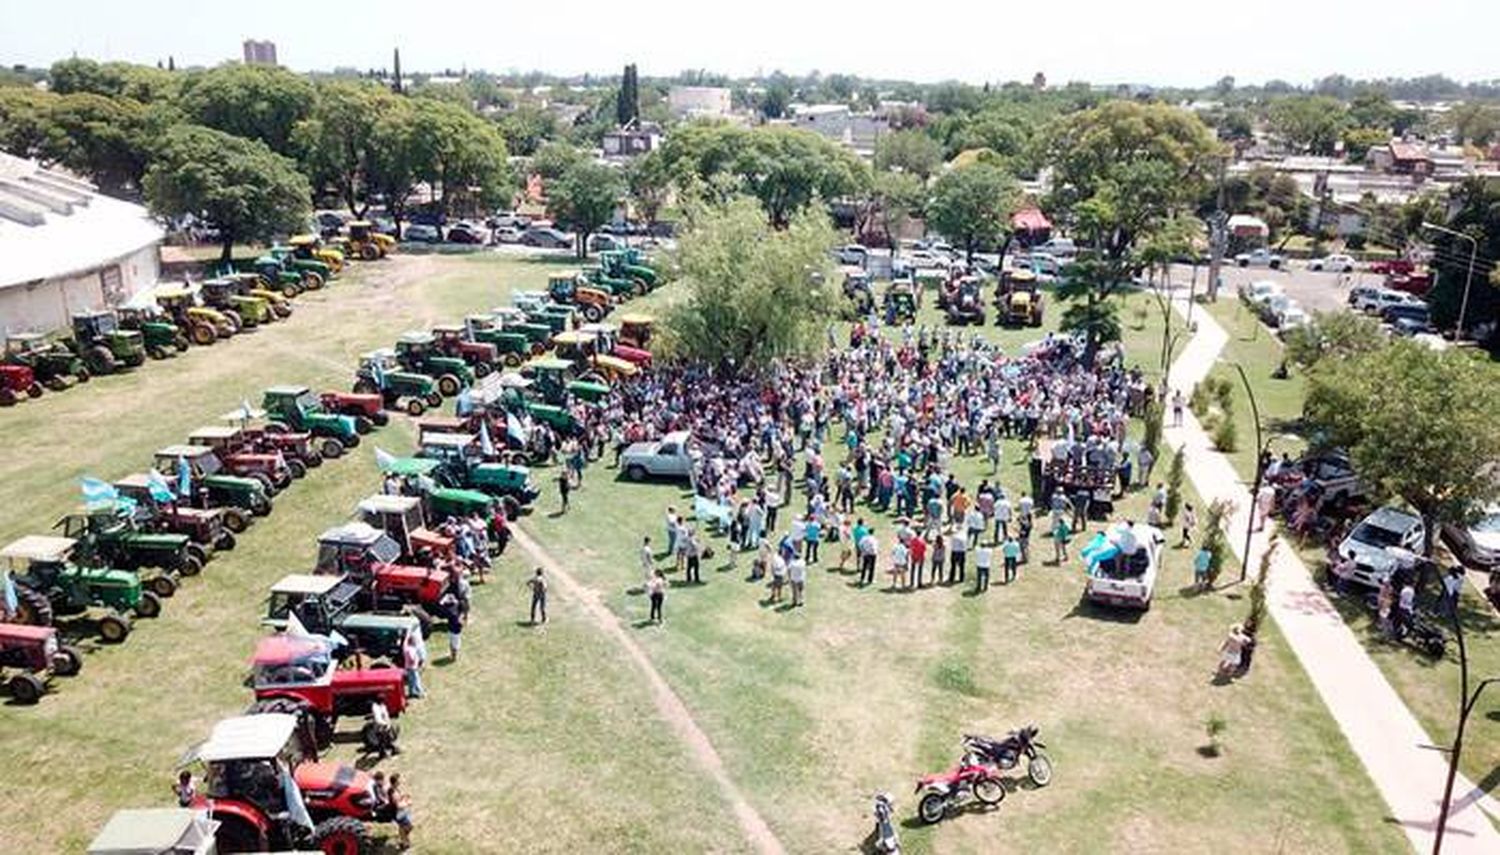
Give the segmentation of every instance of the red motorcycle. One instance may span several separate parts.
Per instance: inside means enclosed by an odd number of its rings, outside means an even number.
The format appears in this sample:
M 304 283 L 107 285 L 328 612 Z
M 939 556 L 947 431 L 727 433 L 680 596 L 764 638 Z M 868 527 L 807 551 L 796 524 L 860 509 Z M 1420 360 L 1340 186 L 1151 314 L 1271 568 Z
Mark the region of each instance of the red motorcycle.
M 949 771 L 924 776 L 918 780 L 915 792 L 920 794 L 918 813 L 923 822 L 933 824 L 942 820 L 948 812 L 960 809 L 972 800 L 991 807 L 1000 803 L 1006 795 L 1005 787 L 992 767 L 962 761 Z

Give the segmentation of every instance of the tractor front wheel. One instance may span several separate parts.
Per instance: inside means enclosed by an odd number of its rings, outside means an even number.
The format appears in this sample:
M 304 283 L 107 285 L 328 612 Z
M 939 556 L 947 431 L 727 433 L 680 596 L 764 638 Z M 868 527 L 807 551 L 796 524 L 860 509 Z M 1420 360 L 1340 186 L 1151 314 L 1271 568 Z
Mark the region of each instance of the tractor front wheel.
M 372 420 L 362 415 L 353 416 L 356 432 L 359 435 L 368 435 L 374 428 L 374 424 Z
M 131 623 L 128 617 L 122 614 L 112 613 L 100 619 L 98 627 L 101 638 L 108 643 L 115 644 L 123 642 L 129 635 L 131 631 Z M 147 592 L 142 597 L 150 596 L 154 599 L 154 595 Z
M 293 312 L 291 306 L 286 303 L 275 303 L 273 310 L 277 318 L 285 319 L 291 316 Z
M 250 524 L 250 518 L 243 509 L 237 508 L 230 508 L 226 510 L 224 521 L 226 528 L 233 534 L 237 534 L 245 532 L 248 528 Z
M 171 574 L 163 573 L 152 578 L 149 583 L 150 591 L 163 599 L 172 597 L 176 593 L 178 586 L 176 579 Z
M 319 445 L 319 450 L 323 459 L 336 459 L 342 456 L 345 451 L 345 446 L 339 439 L 331 437 L 325 437 L 320 440 Z
M 204 346 L 212 345 L 217 340 L 218 336 L 214 326 L 207 324 L 195 324 L 190 329 L 190 337 L 193 343 L 197 345 Z
M 428 406 L 436 408 L 442 405 L 444 397 L 439 391 L 434 391 L 425 395 L 425 400 Z
M 34 674 L 22 672 L 12 677 L 8 684 L 10 695 L 16 703 L 23 705 L 32 705 L 37 703 L 45 692 L 45 683 Z
M 232 309 L 222 309 L 222 313 L 225 317 L 230 329 L 230 335 L 238 335 L 244 328 L 244 324 L 243 319 L 237 311 Z
M 225 530 L 215 542 L 214 546 L 217 551 L 231 551 L 237 546 L 237 540 L 234 533 Z
M 200 573 L 210 559 L 211 555 L 206 547 L 196 542 L 191 542 L 186 545 L 187 557 L 179 571 L 182 576 L 191 576 Z
M 372 381 L 362 378 L 355 381 L 353 388 L 353 392 L 357 394 L 375 394 L 380 391 Z
M 161 599 L 154 591 L 143 591 L 138 602 L 134 608 L 136 616 L 149 619 L 159 617 L 162 609 Z
M 383 411 L 378 411 L 368 417 L 374 426 L 379 427 L 385 427 L 389 422 L 389 415 Z
M 179 353 L 183 353 L 189 350 L 191 343 L 190 337 L 180 332 L 174 336 L 174 346 Z
M 369 261 L 373 261 L 379 259 L 379 250 L 372 244 L 367 243 L 360 246 L 359 251 L 359 255 L 362 260 Z
M 250 510 L 254 516 L 266 516 L 270 514 L 273 508 L 271 499 L 267 496 L 257 496 L 252 500 Z
M 14 391 L 8 388 L 0 387 L 0 405 L 5 407 L 14 406 L 19 399 Z
M 85 383 L 90 380 L 92 375 L 88 368 L 83 365 L 79 365 L 78 369 L 74 375 L 77 382 L 81 383 Z
M 113 354 L 108 348 L 101 345 L 89 349 L 85 356 L 91 371 L 97 375 L 106 375 L 114 372 L 118 366 Z
M 51 661 L 52 672 L 59 676 L 73 676 L 81 672 L 82 665 L 82 654 L 77 648 L 70 645 L 61 645 Z
M 582 313 L 585 319 L 590 323 L 596 323 L 603 319 L 604 314 L 604 310 L 597 304 L 590 303 L 583 306 Z
M 325 820 L 316 826 L 311 835 L 311 839 L 316 849 L 327 855 L 361 855 L 371 850 L 367 830 L 363 822 L 355 818 L 344 816 L 336 816 Z
M 503 363 L 508 367 L 519 367 L 522 363 L 522 357 L 516 353 L 507 353 L 502 358 Z
M 411 398 L 406 403 L 405 408 L 408 414 L 414 417 L 419 417 L 424 414 L 426 407 L 424 401 L 418 398 Z
M 533 357 L 540 356 L 545 353 L 546 349 L 545 345 L 540 342 L 533 342 L 530 346 L 530 352 Z
M 319 449 L 310 447 L 306 455 L 301 460 L 308 469 L 317 468 L 321 466 L 323 462 L 323 455 Z
M 148 354 L 152 359 L 159 360 L 164 360 L 170 355 L 164 346 L 154 345 L 147 349 Z
M 306 271 L 302 274 L 301 283 L 304 289 L 308 291 L 320 290 L 325 284 L 323 276 L 315 271 Z
M 437 381 L 439 392 L 445 397 L 452 397 L 457 395 L 461 389 L 461 382 L 457 376 L 450 374 L 446 374 L 439 377 Z
M 58 392 L 68 389 L 68 383 L 61 377 L 52 377 L 43 383 L 49 391 Z
M 307 467 L 300 459 L 292 458 L 288 458 L 286 462 L 291 478 L 296 479 L 300 479 L 306 476 L 308 471 Z
M 250 473 L 250 477 L 259 483 L 268 495 L 275 495 L 279 490 L 278 486 L 269 476 L 262 472 Z

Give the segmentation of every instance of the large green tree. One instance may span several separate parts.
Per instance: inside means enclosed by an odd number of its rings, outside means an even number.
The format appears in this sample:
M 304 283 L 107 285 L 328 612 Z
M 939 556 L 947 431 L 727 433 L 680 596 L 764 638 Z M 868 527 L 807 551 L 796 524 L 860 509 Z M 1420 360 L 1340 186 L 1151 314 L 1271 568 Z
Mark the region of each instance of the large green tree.
M 772 228 L 755 201 L 740 197 L 725 204 L 693 211 L 674 258 L 684 297 L 668 310 L 665 327 L 667 352 L 675 358 L 698 361 L 729 371 L 761 368 L 774 359 L 811 353 L 821 345 L 823 332 L 834 315 L 838 295 L 831 283 L 831 262 L 828 249 L 837 238 L 824 213 L 809 208 L 792 214 L 783 229 Z
M 504 139 L 492 123 L 478 117 L 464 107 L 447 102 L 423 98 L 412 98 L 418 132 L 409 138 L 413 149 L 413 163 L 418 178 L 427 184 L 438 212 L 444 214 L 462 207 L 474 211 L 492 207 L 502 201 L 511 187 L 510 176 Z
M 310 186 L 291 160 L 275 153 L 262 143 L 201 126 L 179 125 L 164 134 L 143 182 L 150 208 L 158 216 L 173 218 L 192 215 L 219 231 L 224 262 L 229 260 L 234 242 L 252 240 L 265 241 L 303 228 L 309 211 Z
M 1453 192 L 1452 201 L 1458 205 L 1454 216 L 1445 224 L 1449 228 L 1477 239 L 1477 254 L 1469 241 L 1443 233 L 1427 233 L 1427 237 L 1433 240 L 1435 283 L 1428 295 L 1434 322 L 1445 327 L 1456 325 L 1461 310 L 1464 315 L 1464 328 L 1472 333 L 1476 327 L 1493 329 L 1488 344 L 1492 351 L 1500 352 L 1500 289 L 1489 285 L 1492 272 L 1500 268 L 1494 260 L 1500 257 L 1500 182 L 1476 178 L 1465 181 Z M 1438 210 L 1427 210 L 1427 219 L 1441 224 L 1443 220 Z M 1467 289 L 1469 298 L 1465 307 L 1464 294 Z M 1474 263 L 1472 277 L 1469 270 L 1471 259 Z
M 1343 132 L 1349 125 L 1348 113 L 1342 102 L 1335 98 L 1318 95 L 1308 96 L 1298 95 L 1277 99 L 1268 108 L 1268 119 L 1271 126 L 1287 144 L 1297 150 L 1317 155 L 1332 155 Z
M 919 130 L 903 130 L 880 136 L 876 143 L 874 158 L 875 169 L 882 171 L 897 171 L 912 175 L 925 182 L 943 163 L 943 151 L 941 145 L 926 133 Z
M 369 205 L 374 161 L 379 155 L 376 128 L 381 116 L 406 105 L 401 98 L 377 83 L 339 80 L 320 84 L 316 106 L 312 115 L 297 124 L 293 131 L 293 140 L 305 171 L 317 186 L 333 189 L 352 215 L 363 217 Z
M 546 186 L 547 209 L 558 224 L 574 232 L 576 236 L 578 258 L 587 258 L 588 239 L 601 226 L 610 222 L 625 193 L 624 181 L 619 171 L 613 167 L 590 160 L 585 160 L 572 165 L 557 179 Z
M 1008 227 L 1010 213 L 1014 212 L 1020 189 L 1014 178 L 999 168 L 982 162 L 951 169 L 936 180 L 926 207 L 928 225 L 964 250 L 968 261 L 972 262 L 974 252 L 980 248 L 999 244 Z
M 188 76 L 183 82 L 180 106 L 191 121 L 245 138 L 259 140 L 278 153 L 291 156 L 296 154 L 292 141 L 293 128 L 313 112 L 316 95 L 313 85 L 305 78 L 283 68 L 254 65 L 228 64 Z
M 1322 359 L 1311 373 L 1304 417 L 1314 434 L 1348 451 L 1361 478 L 1383 496 L 1403 500 L 1424 518 L 1428 537 L 1426 553 L 1431 554 L 1432 539 L 1442 523 L 1464 524 L 1478 508 L 1500 497 L 1500 486 L 1493 467 L 1500 458 L 1500 375 L 1468 354 L 1456 351 L 1437 352 L 1406 339 L 1382 347 L 1342 358 Z

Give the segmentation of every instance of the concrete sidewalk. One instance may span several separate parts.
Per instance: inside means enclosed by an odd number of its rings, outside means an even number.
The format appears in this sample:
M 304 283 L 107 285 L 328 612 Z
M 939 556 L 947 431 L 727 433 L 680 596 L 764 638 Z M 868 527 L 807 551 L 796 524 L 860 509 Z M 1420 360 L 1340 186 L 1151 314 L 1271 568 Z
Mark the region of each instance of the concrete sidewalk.
M 1400 824 L 1416 851 L 1430 852 L 1447 769 L 1445 754 L 1425 747 L 1434 744 L 1380 671 L 1292 549 L 1284 544 L 1273 556 L 1269 575 L 1267 601 L 1270 613 L 1385 800 L 1391 821 Z M 1189 410 L 1181 427 L 1164 429 L 1164 442 L 1169 449 L 1184 448 L 1185 470 L 1205 503 L 1224 498 L 1235 506 L 1228 523 L 1228 539 L 1237 555 L 1242 553 L 1251 500 L 1249 486 L 1242 482 L 1227 458 L 1214 450 L 1211 441 Z M 1457 778 L 1442 851 L 1454 853 L 1500 853 L 1500 834 L 1483 811 L 1500 818 L 1500 807 L 1462 775 Z M 1206 377 L 1228 340 L 1228 333 L 1201 307 L 1191 313 L 1198 330 L 1172 365 L 1169 382 L 1187 398 L 1194 386 Z M 1250 549 L 1250 570 L 1257 568 L 1274 523 L 1253 538 Z M 1179 298 L 1173 302 L 1180 315 L 1186 316 L 1187 303 Z M 1169 406 L 1165 421 L 1172 422 Z

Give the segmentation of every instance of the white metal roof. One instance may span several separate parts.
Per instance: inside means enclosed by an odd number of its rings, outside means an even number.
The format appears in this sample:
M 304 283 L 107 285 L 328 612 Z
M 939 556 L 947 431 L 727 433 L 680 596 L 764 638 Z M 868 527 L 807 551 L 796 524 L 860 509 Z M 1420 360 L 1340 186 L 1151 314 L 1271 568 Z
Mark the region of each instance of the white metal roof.
M 90 855 L 159 855 L 164 852 L 179 855 L 197 855 L 211 850 L 214 830 L 219 826 L 204 812 L 181 808 L 150 808 L 118 810 L 100 831 L 87 850 Z
M 416 497 L 399 495 L 375 494 L 361 501 L 358 506 L 360 511 L 375 513 L 386 513 L 391 512 L 402 513 L 418 504 L 420 500 Z
M 36 162 L 0 153 L 0 258 L 6 259 L 0 267 L 0 288 L 57 277 L 101 267 L 162 240 L 164 233 L 141 206 L 104 196 L 86 182 L 44 169 Z
M 28 560 L 60 560 L 66 557 L 77 542 L 73 538 L 45 535 L 29 535 L 12 542 L 0 551 L 0 558 L 16 558 Z
M 235 437 L 241 433 L 241 428 L 225 425 L 214 425 L 210 426 L 203 426 L 193 431 L 189 438 L 195 441 L 199 438 L 214 439 L 227 439 Z M 243 418 L 241 411 L 227 416 L 235 419 Z
M 373 542 L 384 536 L 384 532 L 366 523 L 357 521 L 344 524 L 327 530 L 319 536 L 319 542 L 348 543 L 366 543 Z
M 474 434 L 458 433 L 434 433 L 424 437 L 423 442 L 424 446 L 451 447 L 464 447 L 478 442 L 478 436 Z
M 198 759 L 209 762 L 243 759 L 269 758 L 277 755 L 293 734 L 297 721 L 295 715 L 268 713 L 234 717 L 220 721 L 213 729 L 209 738 L 195 752 Z
M 283 593 L 307 595 L 321 595 L 332 589 L 342 580 L 340 576 L 331 575 L 289 574 L 274 584 L 271 589 L 273 593 Z

